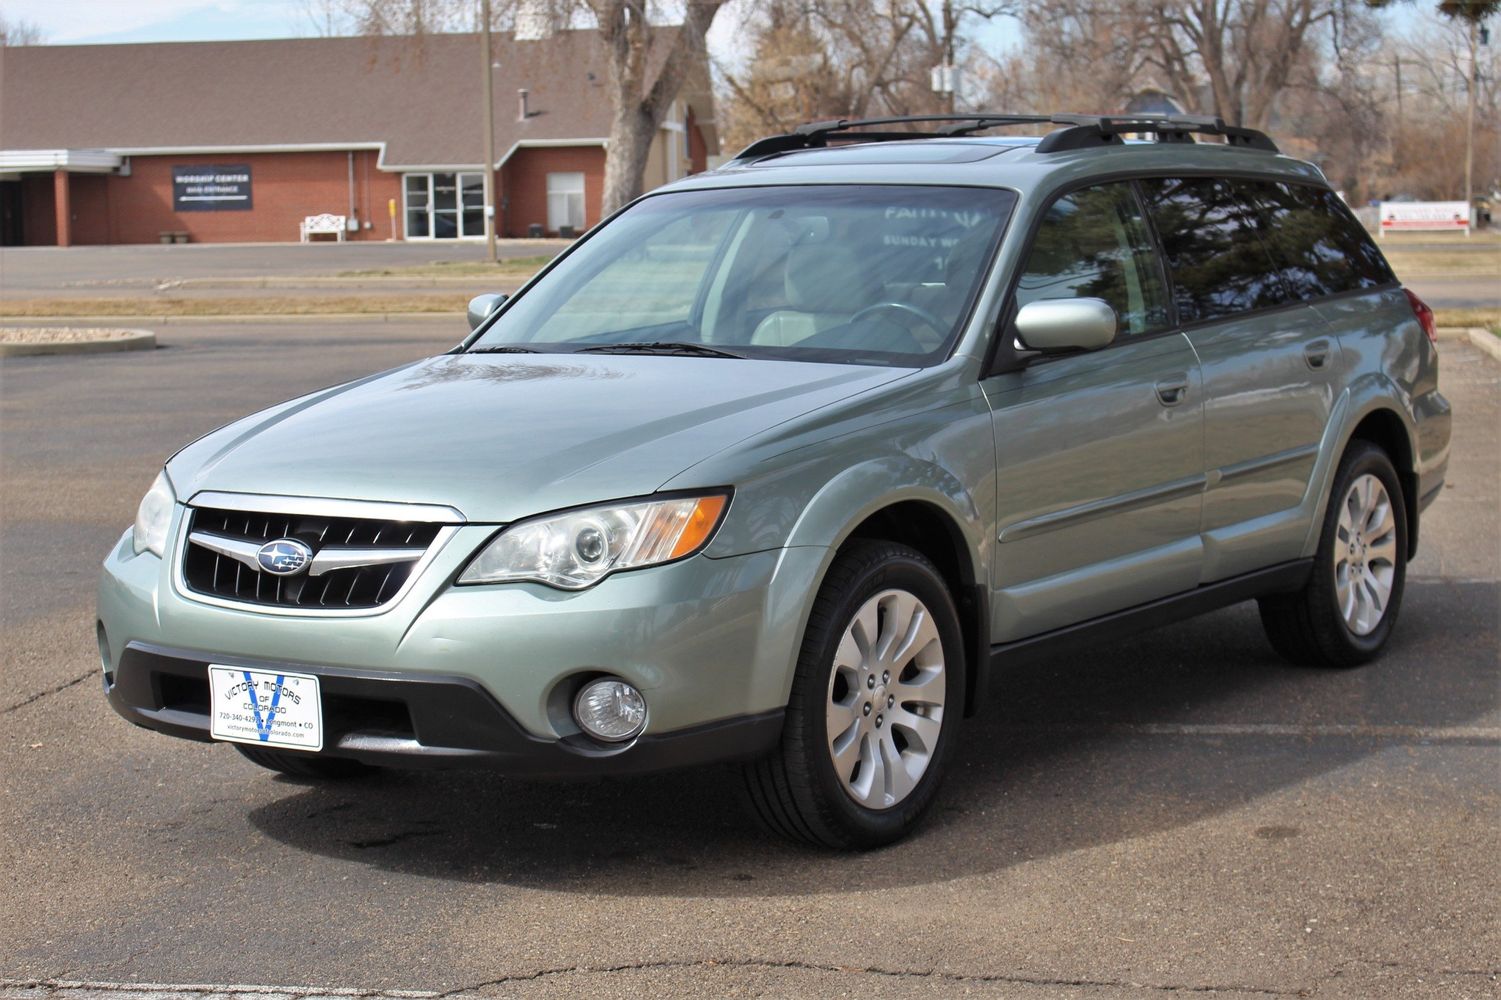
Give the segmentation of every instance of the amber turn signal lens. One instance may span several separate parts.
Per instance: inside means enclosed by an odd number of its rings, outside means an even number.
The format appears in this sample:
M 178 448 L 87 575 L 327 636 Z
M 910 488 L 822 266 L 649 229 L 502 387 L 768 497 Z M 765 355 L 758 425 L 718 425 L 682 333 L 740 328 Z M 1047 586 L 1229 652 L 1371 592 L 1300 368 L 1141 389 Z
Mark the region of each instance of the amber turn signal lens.
M 671 552 L 670 558 L 676 559 L 694 552 L 703 545 L 717 524 L 728 499 L 723 494 L 699 498 Z

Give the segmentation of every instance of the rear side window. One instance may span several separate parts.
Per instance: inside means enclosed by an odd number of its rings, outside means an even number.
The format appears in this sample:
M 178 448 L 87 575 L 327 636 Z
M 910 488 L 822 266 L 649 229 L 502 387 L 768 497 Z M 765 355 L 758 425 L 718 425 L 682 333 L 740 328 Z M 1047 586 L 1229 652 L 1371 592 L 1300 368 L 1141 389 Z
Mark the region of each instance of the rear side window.
M 1283 304 L 1289 298 L 1269 249 L 1258 233 L 1260 208 L 1223 180 L 1212 178 L 1148 178 L 1141 182 L 1172 275 L 1179 322 L 1186 323 L 1236 315 L 1250 310 Z
M 1264 208 L 1264 233 L 1291 297 L 1306 300 L 1321 296 L 1376 287 L 1390 283 L 1396 279 L 1369 236 L 1345 208 L 1334 191 L 1307 186 L 1268 182 L 1249 183 L 1250 195 Z
M 1165 327 L 1168 321 L 1167 298 L 1149 231 L 1130 184 L 1115 183 L 1082 189 L 1058 198 L 1049 208 L 1037 233 L 1015 292 L 1017 308 L 1035 300 L 1083 297 L 1102 298 L 1116 310 L 1121 334 L 1136 335 Z

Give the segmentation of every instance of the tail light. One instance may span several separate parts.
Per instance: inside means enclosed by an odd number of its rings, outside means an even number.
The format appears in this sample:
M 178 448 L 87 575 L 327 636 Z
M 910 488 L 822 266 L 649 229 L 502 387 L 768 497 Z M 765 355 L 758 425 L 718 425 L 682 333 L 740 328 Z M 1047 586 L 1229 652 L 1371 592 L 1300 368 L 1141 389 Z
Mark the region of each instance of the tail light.
M 1410 290 L 1403 288 L 1404 293 L 1408 299 L 1415 316 L 1429 340 L 1436 345 L 1437 341 L 1437 331 L 1435 315 L 1433 311 L 1423 300 Z

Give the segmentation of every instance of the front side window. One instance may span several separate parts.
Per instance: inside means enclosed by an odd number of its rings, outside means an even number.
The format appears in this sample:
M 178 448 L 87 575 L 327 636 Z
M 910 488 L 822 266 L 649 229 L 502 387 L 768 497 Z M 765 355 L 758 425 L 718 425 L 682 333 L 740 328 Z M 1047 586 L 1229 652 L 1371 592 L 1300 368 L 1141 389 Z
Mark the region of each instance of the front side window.
M 1087 297 L 1103 299 L 1116 310 L 1122 335 L 1138 335 L 1166 327 L 1168 321 L 1167 298 L 1150 235 L 1131 187 L 1123 182 L 1087 188 L 1062 196 L 1050 206 L 1038 230 L 1015 292 L 1017 308 L 1036 300 Z
M 1260 208 L 1221 178 L 1151 178 L 1141 182 L 1171 272 L 1179 321 L 1183 323 L 1233 316 L 1250 310 L 1278 305 L 1288 301 L 1288 294 L 1278 274 L 1280 270 L 1258 232 Z
M 510 346 L 552 351 L 609 350 L 611 345 L 650 343 L 701 345 L 741 356 L 872 364 L 931 364 L 946 356 L 975 297 L 988 262 L 1014 204 L 1015 194 L 1001 189 L 900 186 L 812 185 L 675 192 L 644 198 L 580 246 L 507 307 L 471 349 Z

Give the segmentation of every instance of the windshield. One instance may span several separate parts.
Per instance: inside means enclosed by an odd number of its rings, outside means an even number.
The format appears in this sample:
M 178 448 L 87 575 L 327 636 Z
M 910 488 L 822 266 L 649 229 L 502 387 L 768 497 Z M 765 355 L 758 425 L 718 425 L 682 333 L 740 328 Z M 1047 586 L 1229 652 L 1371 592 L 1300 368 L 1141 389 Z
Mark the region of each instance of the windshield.
M 833 185 L 726 189 L 670 193 L 643 199 L 585 242 L 506 308 L 470 350 L 525 348 L 537 351 L 630 351 L 910 366 L 931 364 L 944 358 L 975 296 L 982 273 L 1015 202 L 1012 192 L 987 188 Z

